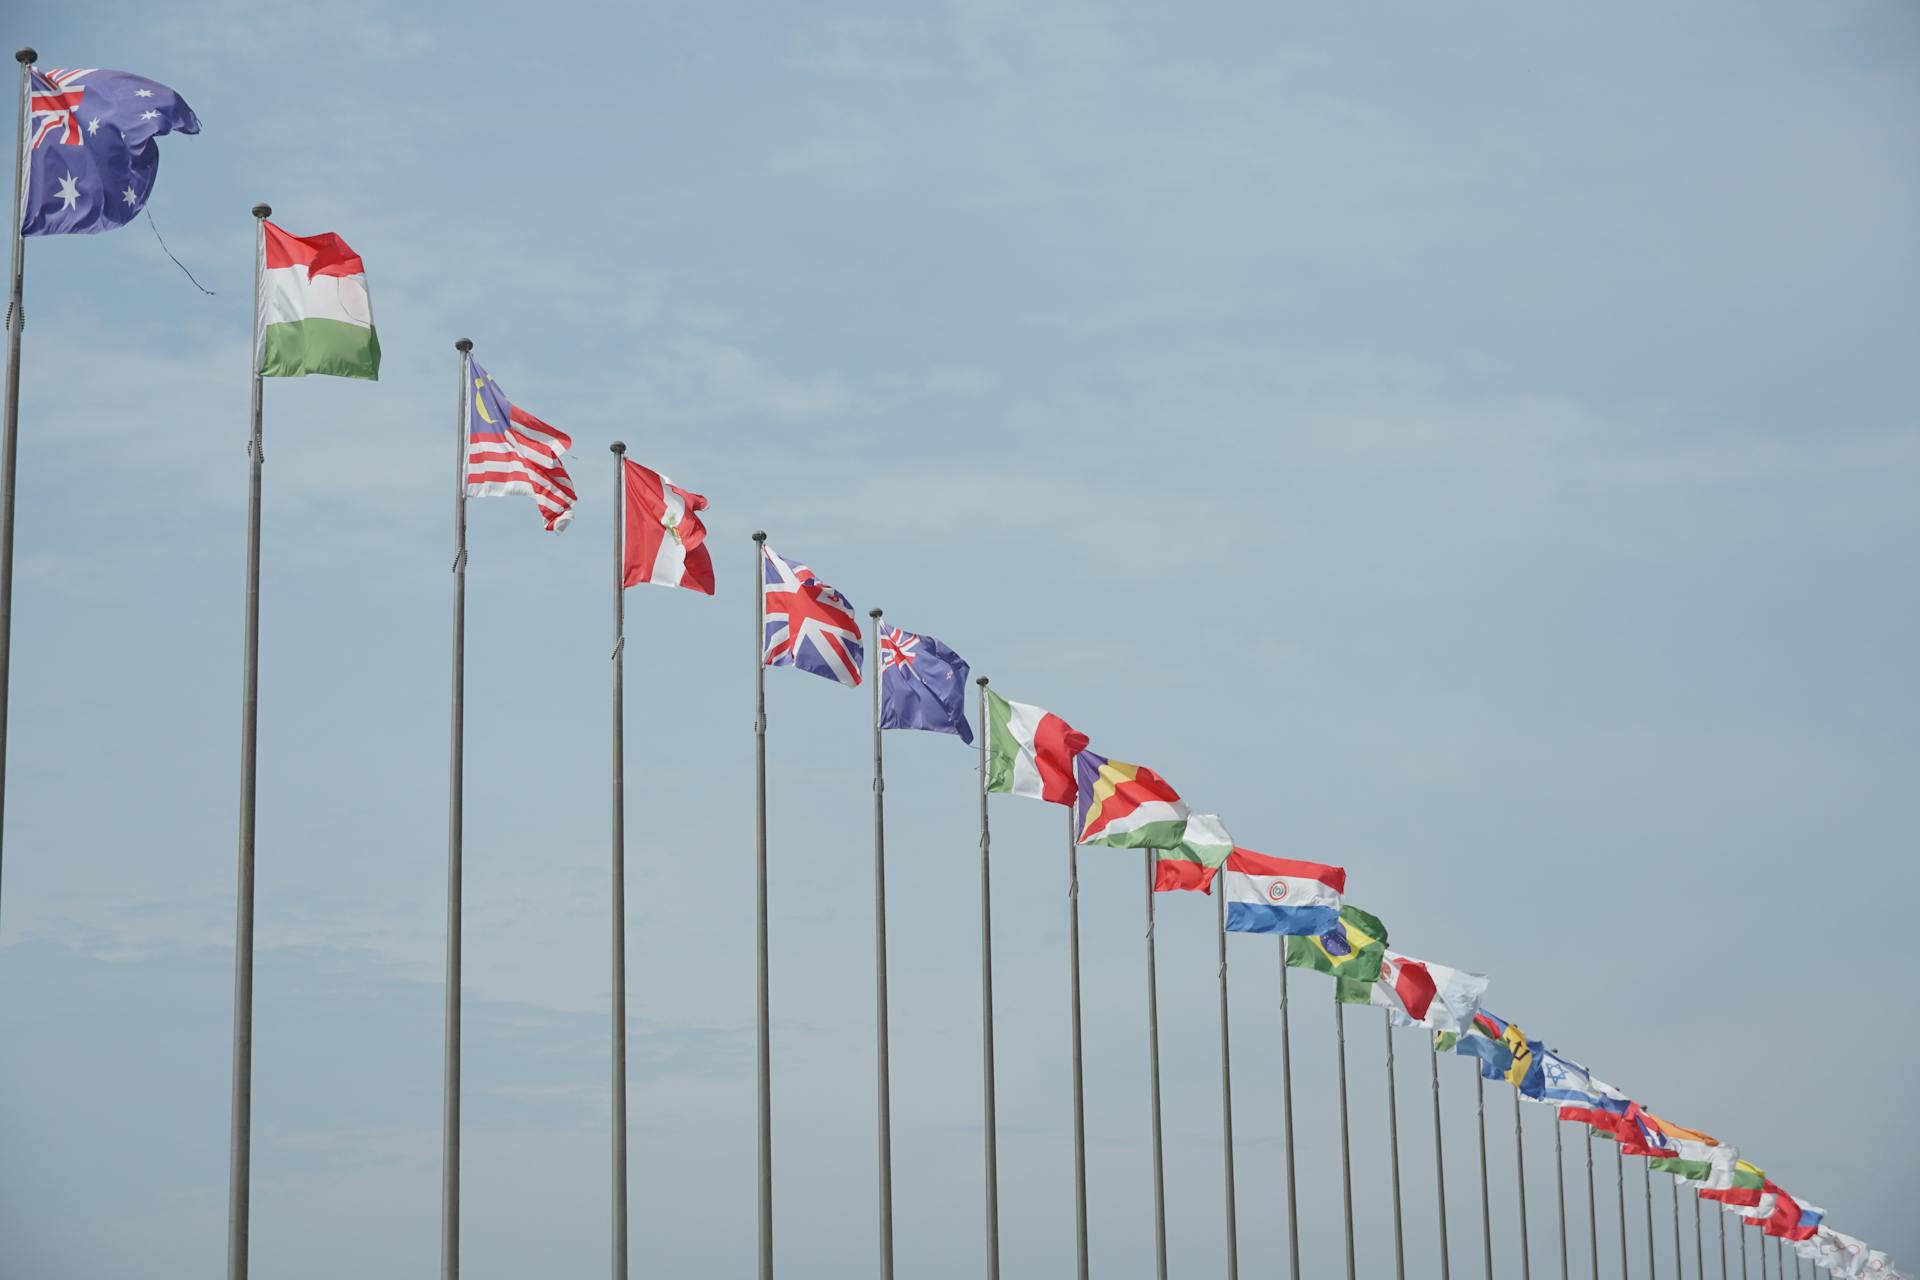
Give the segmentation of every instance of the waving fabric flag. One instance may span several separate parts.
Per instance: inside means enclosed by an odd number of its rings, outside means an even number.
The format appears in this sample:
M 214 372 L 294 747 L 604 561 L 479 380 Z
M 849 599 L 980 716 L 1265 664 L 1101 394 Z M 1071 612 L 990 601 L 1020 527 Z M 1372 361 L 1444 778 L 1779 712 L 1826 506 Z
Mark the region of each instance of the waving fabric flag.
M 1456 1035 L 1444 1034 L 1436 1037 L 1436 1048 L 1479 1058 L 1482 1077 L 1488 1080 L 1503 1080 L 1519 1089 L 1523 1096 L 1538 1098 L 1539 1081 L 1530 1079 L 1532 1064 L 1532 1049 L 1520 1029 L 1487 1010 L 1477 1010 L 1465 1033 Z
M 364 266 L 359 255 L 334 232 L 299 238 L 263 219 L 255 343 L 256 366 L 261 376 L 301 376 L 317 374 L 378 380 L 380 349 L 373 323 Z
M 1338 927 L 1346 876 L 1345 868 L 1270 856 L 1235 847 L 1226 861 L 1227 930 L 1232 931 L 1299 936 L 1323 934 Z
M 1423 1022 L 1437 998 L 1438 987 L 1426 963 L 1387 949 L 1382 954 L 1379 977 L 1370 983 L 1341 977 L 1336 980 L 1336 999 L 1343 1003 L 1373 1005 L 1388 1008 L 1391 1023 L 1396 1012 L 1403 1025 L 1416 1025 Z
M 1720 1203 L 1726 1206 L 1752 1206 L 1758 1203 L 1765 1181 L 1764 1170 L 1744 1160 L 1737 1159 L 1729 1171 L 1715 1170 L 1699 1193 L 1702 1198 Z
M 1614 1132 L 1620 1142 L 1622 1154 L 1646 1157 L 1671 1157 L 1677 1153 L 1672 1140 L 1660 1129 L 1657 1119 L 1636 1102 L 1629 1104 L 1627 1112 Z
M 525 494 L 533 498 L 547 530 L 560 533 L 570 522 L 577 497 L 560 456 L 571 447 L 571 438 L 510 402 L 480 364 L 469 359 L 472 391 L 467 404 L 467 435 L 466 492 L 469 497 Z M 631 553 L 636 538 L 645 535 L 634 527 L 632 481 L 628 476 L 629 537 L 626 584 L 633 585 Z
M 1174 789 L 1153 770 L 1084 751 L 1076 757 L 1077 806 L 1080 817 L 1079 843 L 1113 847 L 1159 849 L 1177 847 L 1183 840 L 1188 808 Z
M 1378 979 L 1388 937 L 1386 928 L 1376 917 L 1354 906 L 1344 904 L 1333 927 L 1316 936 L 1308 937 L 1288 936 L 1286 944 L 1285 962 L 1288 966 L 1307 968 L 1338 977 L 1370 982 Z
M 705 497 L 674 485 L 669 478 L 630 460 L 623 459 L 624 509 L 623 586 L 646 584 L 685 588 L 713 596 L 716 585 L 710 549 L 705 546 L 706 529 L 698 513 L 709 505 Z
M 880 645 L 880 726 L 884 729 L 917 729 L 953 734 L 970 745 L 974 736 L 963 709 L 970 666 L 955 651 L 932 637 L 918 635 L 884 624 L 878 628 L 877 641 Z
M 1601 1090 L 1611 1091 L 1608 1086 L 1595 1082 L 1585 1067 L 1546 1046 L 1542 1041 L 1528 1041 L 1532 1059 L 1521 1093 L 1531 1100 L 1560 1108 L 1559 1119 L 1586 1120 L 1588 1111 L 1605 1105 L 1605 1096 Z
M 21 233 L 30 236 L 104 232 L 124 225 L 138 215 L 153 190 L 159 161 L 157 136 L 172 132 L 198 134 L 200 121 L 175 91 L 157 82 L 121 71 L 98 69 L 43 69 L 29 68 L 29 110 Z
M 1156 850 L 1154 891 L 1196 890 L 1210 894 L 1213 881 L 1220 867 L 1239 851 L 1233 847 L 1232 839 L 1216 814 L 1191 814 L 1186 822 L 1181 845 L 1171 849 Z M 1229 886 L 1229 929 L 1232 929 L 1233 900 Z
M 1650 1162 L 1652 1168 L 1692 1181 L 1704 1182 L 1712 1172 L 1716 1155 L 1724 1156 L 1723 1163 L 1731 1166 L 1733 1152 L 1710 1135 L 1674 1124 L 1648 1113 L 1654 1124 L 1673 1146 L 1674 1155 L 1653 1157 Z
M 997 793 L 1021 795 L 1063 805 L 1073 805 L 1078 793 L 1073 760 L 1088 746 L 1088 738 L 1056 715 L 1034 706 L 1010 701 L 987 689 L 988 791 Z
M 763 661 L 765 666 L 790 666 L 852 687 L 861 684 L 862 637 L 851 603 L 836 589 L 820 580 L 807 566 L 782 558 L 763 543 L 763 595 L 765 619 Z
M 1387 1008 L 1390 1020 L 1394 1026 L 1420 1026 L 1440 1032 L 1461 1032 L 1470 1024 L 1489 985 L 1487 976 L 1427 961 L 1416 961 L 1389 951 L 1383 961 L 1381 980 L 1370 986 L 1368 1003 Z M 1434 993 L 1423 1014 L 1414 1017 L 1402 991 L 1387 989 L 1391 969 L 1395 970 L 1395 961 L 1419 965 L 1434 985 Z M 1400 978 L 1396 970 L 1392 975 L 1397 988 Z

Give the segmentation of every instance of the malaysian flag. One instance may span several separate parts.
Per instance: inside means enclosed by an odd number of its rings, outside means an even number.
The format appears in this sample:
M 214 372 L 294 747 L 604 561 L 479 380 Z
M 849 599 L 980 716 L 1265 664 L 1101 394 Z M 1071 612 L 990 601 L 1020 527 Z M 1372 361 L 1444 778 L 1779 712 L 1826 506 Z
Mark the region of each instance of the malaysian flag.
M 818 579 L 808 567 L 785 559 L 763 544 L 763 600 L 764 604 L 763 661 L 766 666 L 791 666 L 852 686 L 861 684 L 860 666 L 863 649 L 853 606 L 838 590 Z
M 534 499 L 549 531 L 560 532 L 569 524 L 577 497 L 560 456 L 571 447 L 571 438 L 511 403 L 481 366 L 469 359 L 474 392 L 468 403 L 467 495 L 492 496 L 525 493 Z

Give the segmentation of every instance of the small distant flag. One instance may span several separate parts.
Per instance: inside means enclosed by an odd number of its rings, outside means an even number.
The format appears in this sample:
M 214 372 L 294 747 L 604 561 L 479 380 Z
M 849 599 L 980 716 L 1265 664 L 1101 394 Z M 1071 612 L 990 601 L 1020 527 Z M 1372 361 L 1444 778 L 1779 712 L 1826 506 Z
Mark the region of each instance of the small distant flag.
M 1279 935 L 1321 935 L 1338 926 L 1346 877 L 1345 868 L 1271 856 L 1235 847 L 1225 861 L 1227 914 L 1226 930 Z
M 988 791 L 1025 796 L 1063 805 L 1073 805 L 1078 794 L 1074 760 L 1088 746 L 1088 738 L 1058 716 L 1039 707 L 1011 701 L 987 689 Z
M 968 663 L 940 640 L 882 624 L 876 638 L 880 651 L 880 727 L 884 729 L 917 729 L 953 734 L 969 745 L 974 735 L 965 714 L 965 694 L 970 669 Z
M 1402 955 L 1389 949 L 1383 953 L 1380 978 L 1369 984 L 1339 979 L 1338 998 L 1347 1003 L 1363 1003 L 1386 1008 L 1391 1022 L 1397 1026 L 1421 1026 L 1444 1031 L 1457 1031 L 1469 1024 L 1488 986 L 1487 977 Z
M 141 212 L 153 190 L 158 166 L 157 136 L 172 132 L 198 134 L 200 121 L 176 91 L 153 80 L 121 71 L 100 69 L 31 69 L 20 231 L 26 236 L 105 232 L 127 224 Z
M 1522 1094 L 1531 1100 L 1559 1108 L 1558 1119 L 1595 1124 L 1598 1116 L 1602 1126 L 1610 1132 L 1627 1105 L 1627 1100 L 1610 1086 L 1594 1078 L 1584 1066 L 1536 1040 L 1529 1042 L 1532 1058 Z
M 1175 790 L 1152 769 L 1112 759 L 1084 750 L 1075 759 L 1079 821 L 1079 843 L 1113 847 L 1159 849 L 1177 847 L 1183 840 L 1188 807 Z
M 646 584 L 685 588 L 713 596 L 716 584 L 710 550 L 705 546 L 706 530 L 699 514 L 709 504 L 704 496 L 674 485 L 668 477 L 623 457 L 624 507 L 623 586 Z
M 1289 966 L 1311 969 L 1337 977 L 1367 982 L 1378 979 L 1388 937 L 1386 928 L 1375 916 L 1351 905 L 1343 905 L 1333 926 L 1316 936 L 1287 936 L 1285 962 Z
M 570 437 L 510 402 L 484 368 L 469 358 L 471 389 L 467 404 L 468 440 L 466 490 L 469 497 L 525 494 L 533 498 L 547 530 L 561 533 L 570 522 L 577 497 L 561 457 L 572 446 Z
M 1231 861 L 1231 855 L 1236 853 L 1229 835 L 1217 815 L 1198 813 L 1188 815 L 1181 843 L 1176 848 L 1156 850 L 1154 891 L 1159 892 L 1194 890 L 1210 894 L 1213 881 L 1221 866 Z M 1233 901 L 1230 894 L 1228 901 L 1231 914 Z M 1230 914 L 1228 928 L 1233 928 Z
M 808 566 L 785 559 L 764 543 L 762 548 L 764 613 L 763 662 L 765 666 L 790 666 L 852 687 L 861 684 L 862 635 L 854 615 L 854 606 L 837 589 L 819 579 Z
M 1726 1206 L 1752 1206 L 1757 1204 L 1766 1181 L 1764 1170 L 1746 1160 L 1736 1159 L 1731 1168 L 1724 1171 L 1715 1170 L 1699 1193 L 1701 1198 L 1721 1203 Z
M 1481 1008 L 1474 1015 L 1466 1031 L 1459 1035 L 1444 1034 L 1436 1038 L 1436 1048 L 1480 1058 L 1482 1077 L 1489 1080 L 1503 1080 L 1519 1089 L 1524 1096 L 1538 1097 L 1532 1090 L 1538 1085 L 1528 1079 L 1532 1064 L 1532 1051 L 1520 1029 L 1487 1010 Z

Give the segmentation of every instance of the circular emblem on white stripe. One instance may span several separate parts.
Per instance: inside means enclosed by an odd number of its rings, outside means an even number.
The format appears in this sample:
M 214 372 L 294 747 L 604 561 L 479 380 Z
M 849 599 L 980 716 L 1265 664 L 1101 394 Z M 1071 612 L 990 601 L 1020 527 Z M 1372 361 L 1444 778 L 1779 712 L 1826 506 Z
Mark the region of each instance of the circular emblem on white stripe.
M 1268 884 L 1267 895 L 1270 901 L 1274 903 L 1282 903 L 1288 895 L 1288 887 L 1285 881 L 1276 879 Z

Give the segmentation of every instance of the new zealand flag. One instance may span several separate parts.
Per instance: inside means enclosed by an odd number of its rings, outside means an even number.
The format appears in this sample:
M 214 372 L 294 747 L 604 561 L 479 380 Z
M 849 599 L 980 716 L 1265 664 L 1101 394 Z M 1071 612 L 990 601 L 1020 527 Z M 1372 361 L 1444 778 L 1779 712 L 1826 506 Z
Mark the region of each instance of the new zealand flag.
M 879 630 L 881 677 L 880 727 L 928 730 L 954 734 L 970 745 L 974 738 L 963 709 L 970 666 L 957 653 L 936 639 L 883 625 Z
M 102 232 L 125 225 L 140 212 L 154 187 L 159 160 L 156 136 L 170 132 L 197 134 L 200 123 L 190 107 L 171 88 L 126 72 L 100 69 L 48 70 L 30 68 L 29 124 L 26 138 L 27 176 L 21 231 L 28 236 Z

